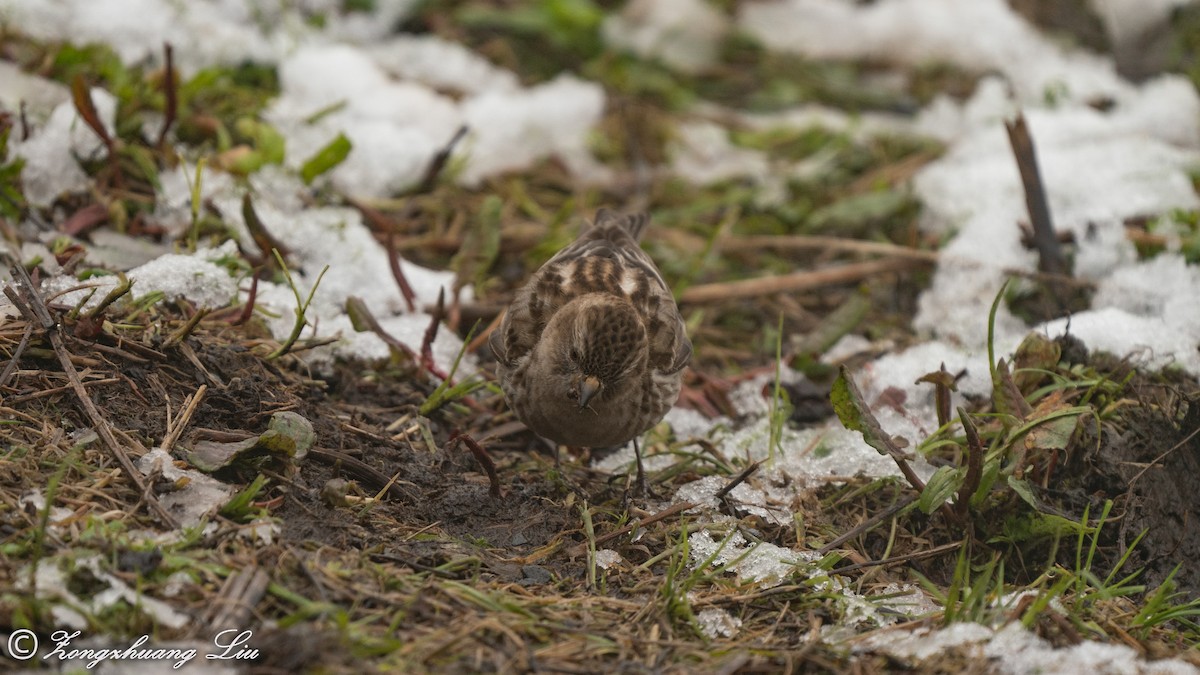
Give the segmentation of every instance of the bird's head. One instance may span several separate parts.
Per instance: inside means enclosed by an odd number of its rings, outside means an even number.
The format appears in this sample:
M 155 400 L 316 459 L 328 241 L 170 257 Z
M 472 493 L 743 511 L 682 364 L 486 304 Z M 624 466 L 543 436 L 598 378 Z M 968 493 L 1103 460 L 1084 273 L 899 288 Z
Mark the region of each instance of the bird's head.
M 575 404 L 580 410 L 588 408 L 592 403 L 617 395 L 646 362 L 648 355 L 648 345 L 645 327 L 634 306 L 625 299 L 605 294 L 592 294 L 579 297 L 561 308 L 547 326 L 543 341 L 548 349 L 558 394 Z

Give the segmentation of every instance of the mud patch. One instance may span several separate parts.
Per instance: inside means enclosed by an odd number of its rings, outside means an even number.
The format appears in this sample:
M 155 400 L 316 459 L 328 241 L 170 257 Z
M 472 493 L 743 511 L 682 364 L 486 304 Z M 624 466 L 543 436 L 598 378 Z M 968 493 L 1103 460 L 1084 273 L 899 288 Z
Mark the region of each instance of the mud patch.
M 1200 566 L 1191 563 L 1200 559 L 1200 388 L 1194 380 L 1179 378 L 1167 382 L 1136 375 L 1130 386 L 1130 397 L 1138 403 L 1122 412 L 1121 424 L 1105 425 L 1099 449 L 1092 438 L 1085 448 L 1066 468 L 1063 487 L 1090 502 L 1092 514 L 1098 513 L 1105 499 L 1113 499 L 1114 508 L 1102 540 L 1111 546 L 1104 552 L 1109 565 L 1115 564 L 1140 535 L 1144 535 L 1133 549 L 1125 570 L 1145 569 L 1139 581 L 1155 588 L 1180 566 L 1174 580 L 1190 598 L 1200 597 Z

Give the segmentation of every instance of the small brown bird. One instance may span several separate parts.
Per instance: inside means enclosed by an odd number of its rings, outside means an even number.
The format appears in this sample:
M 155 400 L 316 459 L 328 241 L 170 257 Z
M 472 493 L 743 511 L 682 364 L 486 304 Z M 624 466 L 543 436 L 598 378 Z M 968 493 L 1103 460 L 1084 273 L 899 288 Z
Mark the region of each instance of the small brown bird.
M 533 432 L 560 444 L 597 448 L 622 445 L 658 423 L 679 397 L 683 370 L 692 356 L 692 347 L 673 296 L 650 257 L 637 244 L 650 219 L 646 213 L 620 215 L 603 208 L 575 240 L 544 264 L 516 295 L 500 326 L 488 340 L 497 360 L 500 383 L 512 410 Z M 645 481 L 640 452 L 635 440 L 639 488 L 644 491 Z

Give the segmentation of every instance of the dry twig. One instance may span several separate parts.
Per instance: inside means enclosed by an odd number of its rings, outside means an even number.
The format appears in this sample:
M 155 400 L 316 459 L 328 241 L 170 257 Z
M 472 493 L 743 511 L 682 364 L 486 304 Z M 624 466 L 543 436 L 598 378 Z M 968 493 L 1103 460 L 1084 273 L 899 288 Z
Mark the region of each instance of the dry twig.
M 179 417 L 170 426 L 161 444 L 162 449 L 168 452 L 172 449 L 184 430 L 190 422 L 199 404 L 203 399 L 207 391 L 207 385 L 201 384 L 195 393 L 188 396 L 184 403 L 184 407 Z
M 886 509 L 875 514 L 866 520 L 829 542 L 818 550 L 819 554 L 823 555 L 837 548 L 846 542 L 872 529 L 885 520 L 892 517 L 911 504 L 918 500 L 919 495 L 907 495 Z
M 1034 242 L 1039 254 L 1039 270 L 1054 275 L 1069 275 L 1068 266 L 1054 231 L 1047 199 L 1037 160 L 1033 141 L 1023 114 L 1018 114 L 1015 120 L 1006 120 L 1005 125 L 1021 177 L 1027 206 L 1034 232 Z
M 679 299 L 680 303 L 693 304 L 739 299 L 788 292 L 796 292 L 838 284 L 855 282 L 882 274 L 906 271 L 927 263 L 927 261 L 908 258 L 891 258 L 881 260 L 853 263 L 825 269 L 727 282 L 697 285 L 684 290 Z
M 163 121 L 156 144 L 160 150 L 165 149 L 168 134 L 176 119 L 177 113 L 178 83 L 174 66 L 173 51 L 172 45 L 168 42 L 164 44 L 164 70 L 163 89 L 166 100 Z
M 643 527 L 695 507 L 696 503 L 688 502 L 682 502 L 673 505 L 644 519 L 637 519 L 614 531 L 595 538 L 595 545 L 599 546 L 624 535 L 638 528 Z M 582 544 L 570 550 L 571 557 L 576 557 L 586 551 L 586 544 Z
M 885 566 L 933 557 L 956 550 L 963 545 L 963 541 L 956 541 L 929 549 L 918 551 L 908 554 L 895 556 L 883 559 L 853 564 L 833 569 L 828 573 L 832 575 L 839 575 L 862 569 L 873 567 Z
M 178 522 L 160 503 L 141 473 L 132 462 L 125 450 L 117 441 L 111 426 L 92 401 L 73 364 L 58 327 L 35 288 L 31 278 L 23 266 L 18 261 L 9 268 L 14 279 L 18 279 L 25 290 L 28 303 L 23 302 L 17 306 L 26 316 L 27 320 L 35 321 L 42 326 L 65 373 L 77 398 L 98 434 L 123 471 L 134 484 L 139 494 L 143 495 L 150 509 L 163 523 L 172 528 L 178 528 Z
M 742 483 L 759 468 L 762 463 L 762 459 L 750 464 L 730 480 L 720 489 L 713 495 L 719 500 L 724 500 L 727 495 L 738 485 Z
M 270 583 L 270 577 L 254 563 L 250 563 L 226 578 L 216 598 L 212 598 L 205 620 L 215 634 L 225 630 L 234 630 L 243 629 L 250 624 L 255 607 L 264 596 Z
M 8 363 L 0 374 L 0 388 L 4 387 L 18 367 L 21 357 L 27 347 L 34 328 L 33 322 L 27 322 L 21 339 L 13 353 L 11 358 Z
M 744 236 L 727 237 L 718 241 L 717 248 L 724 252 L 759 251 L 765 248 L 788 250 L 812 250 L 879 255 L 895 258 L 903 258 L 931 262 L 938 262 L 940 256 L 939 252 L 919 249 L 888 243 L 828 236 L 800 235 L 748 235 Z
M 477 461 L 485 471 L 489 479 L 490 485 L 490 495 L 494 498 L 502 497 L 501 486 L 495 463 L 488 454 L 477 441 L 467 434 L 456 432 L 450 436 L 449 443 L 452 446 L 460 442 L 464 443 Z

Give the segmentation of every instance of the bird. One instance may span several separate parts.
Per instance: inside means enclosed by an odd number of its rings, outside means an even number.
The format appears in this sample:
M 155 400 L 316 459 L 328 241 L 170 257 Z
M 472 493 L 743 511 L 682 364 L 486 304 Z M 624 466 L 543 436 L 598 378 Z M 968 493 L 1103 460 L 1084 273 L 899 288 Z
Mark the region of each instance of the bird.
M 634 441 L 639 491 L 646 493 L 645 473 L 637 437 L 660 422 L 679 397 L 684 370 L 694 351 L 673 294 L 652 259 L 638 245 L 650 221 L 647 213 L 621 214 L 602 207 L 573 241 L 544 263 L 515 295 L 497 329 L 488 338 L 497 363 L 498 381 L 511 411 L 534 433 L 560 445 L 604 449 Z

